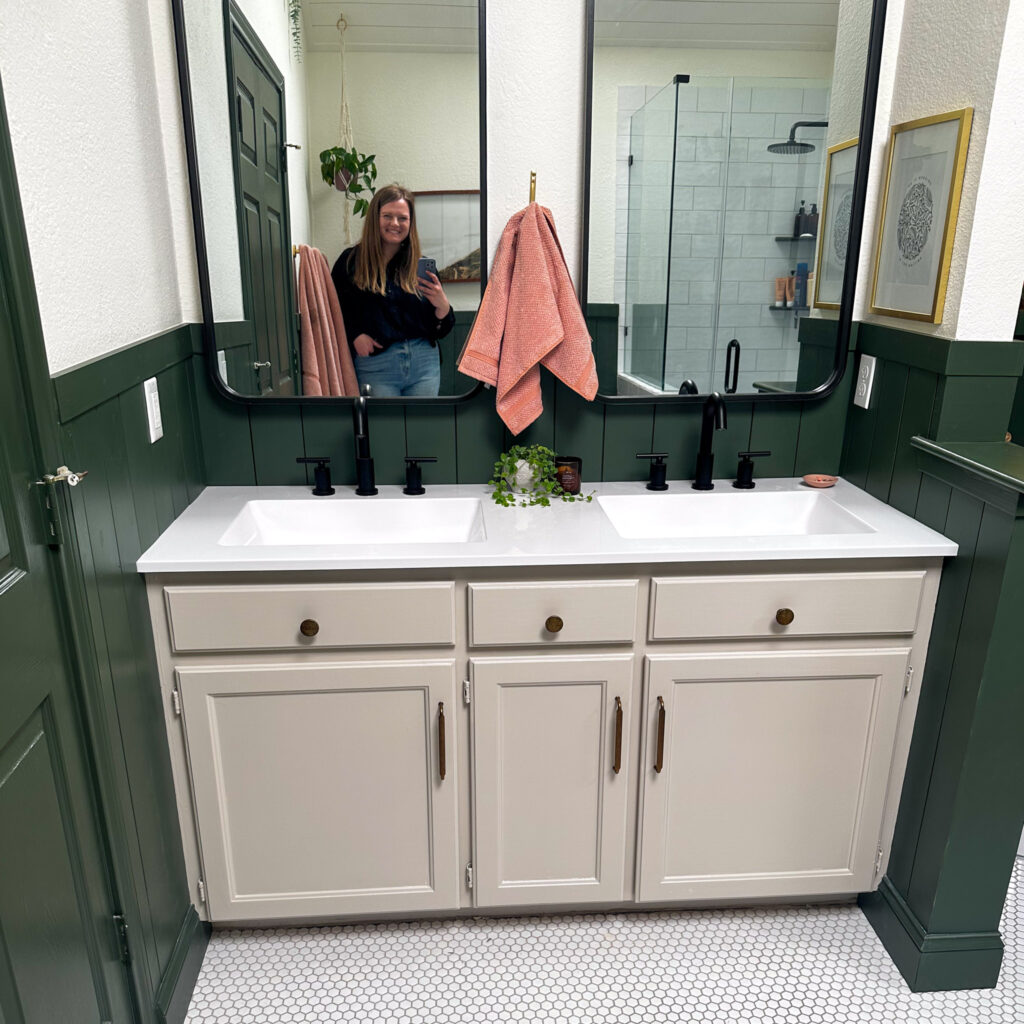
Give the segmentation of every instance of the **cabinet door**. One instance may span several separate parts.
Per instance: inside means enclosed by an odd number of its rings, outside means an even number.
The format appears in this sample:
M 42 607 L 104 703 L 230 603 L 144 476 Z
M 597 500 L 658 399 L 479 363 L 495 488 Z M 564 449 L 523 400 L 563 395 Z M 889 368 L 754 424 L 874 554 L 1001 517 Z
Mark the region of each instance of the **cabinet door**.
M 478 906 L 492 906 L 622 900 L 627 800 L 630 776 L 628 744 L 633 655 L 472 660 L 475 854 L 475 901 Z M 619 741 L 619 772 L 614 771 L 617 737 Z
M 903 649 L 648 657 L 647 671 L 639 891 L 642 901 L 851 893 L 871 889 L 892 749 L 910 651 Z M 656 770 L 661 735 L 661 772 Z
M 456 908 L 458 879 L 454 664 L 448 660 L 181 669 L 177 671 L 211 919 L 216 921 Z M 440 708 L 445 710 L 445 778 L 440 775 Z

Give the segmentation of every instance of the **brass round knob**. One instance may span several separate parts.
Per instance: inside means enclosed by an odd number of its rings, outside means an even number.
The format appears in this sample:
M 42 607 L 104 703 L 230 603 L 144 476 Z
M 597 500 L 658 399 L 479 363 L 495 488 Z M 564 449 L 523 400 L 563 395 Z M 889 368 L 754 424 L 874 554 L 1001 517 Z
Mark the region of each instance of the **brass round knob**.
M 775 618 L 779 625 L 786 626 L 792 623 L 795 617 L 794 612 L 788 608 L 782 608 L 777 610 Z
M 318 621 L 311 619 L 306 619 L 301 622 L 299 629 L 302 635 L 306 637 L 313 637 L 318 634 L 320 627 Z
M 564 624 L 562 618 L 553 614 L 545 620 L 545 628 L 548 633 L 557 633 L 561 631 Z

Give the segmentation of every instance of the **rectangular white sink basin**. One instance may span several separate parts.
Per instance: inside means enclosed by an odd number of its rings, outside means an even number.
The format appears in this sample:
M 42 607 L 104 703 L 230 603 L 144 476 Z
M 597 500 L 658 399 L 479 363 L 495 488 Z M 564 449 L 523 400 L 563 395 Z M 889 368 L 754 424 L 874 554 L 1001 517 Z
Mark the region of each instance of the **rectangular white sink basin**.
M 476 498 L 448 498 L 412 497 L 396 499 L 376 497 L 341 499 L 311 497 L 307 500 L 287 500 L 259 499 L 246 502 L 217 542 L 225 546 L 309 546 L 426 544 L 482 541 L 486 539 L 480 499 Z
M 873 533 L 873 528 L 820 491 L 813 490 L 789 492 L 730 489 L 726 491 L 671 493 L 650 492 L 639 495 L 618 495 L 598 496 L 597 501 L 620 536 L 626 539 L 805 536 L 840 534 Z

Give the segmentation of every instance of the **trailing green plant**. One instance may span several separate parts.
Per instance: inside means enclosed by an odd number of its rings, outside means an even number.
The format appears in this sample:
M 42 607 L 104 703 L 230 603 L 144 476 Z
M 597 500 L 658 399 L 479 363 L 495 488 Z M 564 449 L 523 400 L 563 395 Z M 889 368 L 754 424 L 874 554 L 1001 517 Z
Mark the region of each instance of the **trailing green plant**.
M 297 62 L 302 62 L 303 53 L 302 44 L 302 27 L 301 23 L 302 11 L 302 0 L 288 0 L 288 14 L 293 55 Z
M 347 199 L 352 199 L 354 203 L 353 212 L 364 217 L 369 207 L 369 200 L 375 192 L 374 185 L 377 175 L 377 169 L 375 163 L 375 154 L 365 155 L 358 153 L 356 149 L 336 146 L 320 152 L 321 169 L 323 180 L 329 185 L 339 188 L 339 183 L 345 187 L 338 189 L 344 192 Z M 368 197 L 364 197 L 362 193 L 368 193 Z
M 552 498 L 567 502 L 592 501 L 592 494 L 570 494 L 562 488 L 558 480 L 555 453 L 544 445 L 535 444 L 529 446 L 515 445 L 500 456 L 494 466 L 493 477 L 488 484 L 493 488 L 492 497 L 496 504 L 506 507 L 518 506 L 523 507 L 536 505 L 549 506 Z

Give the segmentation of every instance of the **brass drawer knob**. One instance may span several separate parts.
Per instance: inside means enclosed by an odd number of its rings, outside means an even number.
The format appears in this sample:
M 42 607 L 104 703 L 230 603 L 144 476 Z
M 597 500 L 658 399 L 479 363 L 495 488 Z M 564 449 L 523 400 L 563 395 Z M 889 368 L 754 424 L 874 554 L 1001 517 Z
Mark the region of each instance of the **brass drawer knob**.
M 795 617 L 794 612 L 788 608 L 782 608 L 777 610 L 775 618 L 776 618 L 777 623 L 783 626 L 787 626 L 793 622 Z
M 545 620 L 545 627 L 546 631 L 553 634 L 561 631 L 564 624 L 562 618 L 553 614 Z
M 302 635 L 306 637 L 313 637 L 318 634 L 320 627 L 318 621 L 311 619 L 306 619 L 301 622 L 299 629 Z

